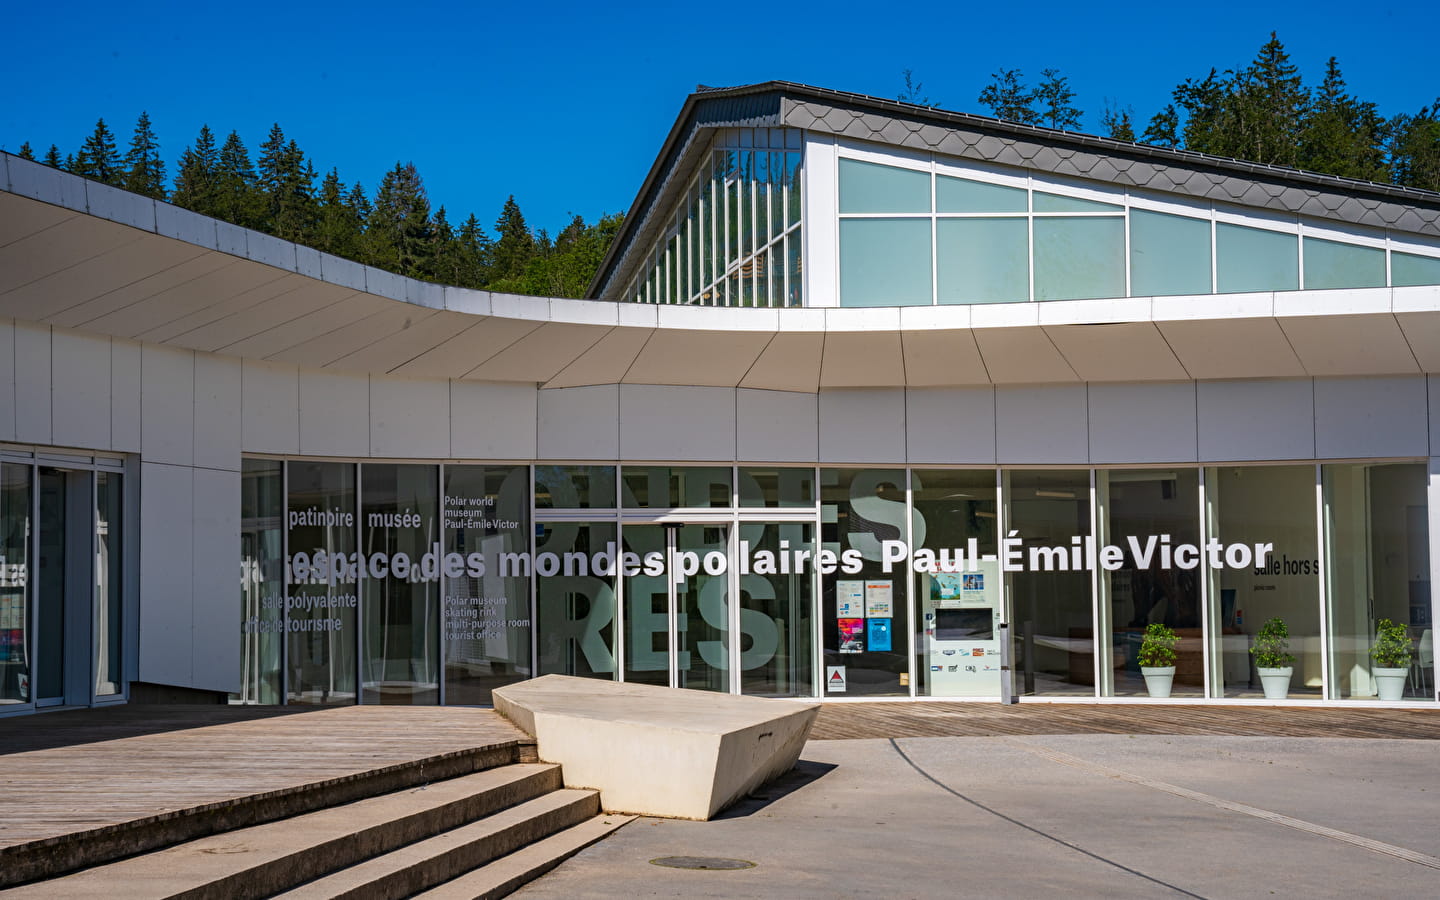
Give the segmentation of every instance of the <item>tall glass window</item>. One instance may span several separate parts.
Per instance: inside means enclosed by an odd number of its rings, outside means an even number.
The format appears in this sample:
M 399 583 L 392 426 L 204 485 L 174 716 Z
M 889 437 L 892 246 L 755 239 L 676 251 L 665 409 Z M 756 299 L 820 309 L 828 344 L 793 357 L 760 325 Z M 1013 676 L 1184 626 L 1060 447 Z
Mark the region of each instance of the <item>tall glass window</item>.
M 1007 528 L 1018 532 L 1025 571 L 1011 573 L 1009 582 L 1015 645 L 1014 656 L 1018 692 L 1029 695 L 1093 695 L 1095 691 L 1095 635 L 1090 572 L 1075 569 L 1073 554 L 1066 551 L 1091 533 L 1090 474 L 1088 470 L 1016 470 L 1007 472 Z
M 747 551 L 755 562 L 750 572 L 739 576 L 740 688 L 742 693 L 763 696 L 790 697 L 813 697 L 813 571 L 815 527 L 812 522 L 777 522 L 769 523 L 744 523 L 739 526 L 742 553 Z M 796 553 L 808 553 L 806 566 L 795 566 Z
M 905 643 L 908 633 L 908 570 L 900 566 L 884 572 L 881 553 L 884 540 L 907 541 L 906 472 L 902 469 L 827 469 L 821 471 L 822 552 L 839 561 L 828 574 L 822 565 L 821 631 L 823 642 L 826 685 L 823 696 L 839 696 L 835 687 L 843 683 L 845 696 L 909 694 L 909 661 Z
M 1208 560 L 1213 669 L 1221 696 L 1255 698 L 1265 696 L 1261 669 L 1292 670 L 1282 686 L 1291 698 L 1320 698 L 1324 684 L 1320 632 L 1320 561 L 1317 537 L 1315 467 L 1311 465 L 1219 467 L 1206 469 L 1206 514 L 1211 537 L 1225 547 L 1249 548 L 1249 563 L 1240 549 L 1220 567 Z M 1273 647 L 1265 638 L 1277 631 L 1276 621 L 1288 634 L 1288 648 Z M 1280 665 L 1262 665 L 1280 658 L 1264 656 L 1267 650 L 1294 660 Z M 1255 546 L 1267 545 L 1263 564 L 1253 559 Z
M 998 697 L 1001 692 L 999 625 L 1003 617 L 1000 574 L 998 561 L 996 482 L 994 470 L 915 470 L 911 472 L 914 545 L 935 554 L 917 576 L 917 620 L 915 624 L 916 669 L 919 679 L 917 693 L 923 696 L 963 696 Z M 960 561 L 953 553 L 958 549 L 977 556 Z M 978 559 L 991 554 L 992 560 Z
M 597 571 L 592 565 L 595 554 L 608 552 L 613 561 L 618 530 L 613 522 L 570 523 L 537 523 L 535 568 L 539 646 L 538 674 L 562 674 L 609 679 L 616 678 L 615 620 L 616 616 L 616 572 L 613 563 Z
M 368 561 L 381 554 L 390 561 L 384 574 L 371 570 L 361 584 L 364 601 L 364 631 L 362 663 L 363 702 L 396 705 L 431 705 L 439 703 L 439 583 L 444 562 L 438 511 L 438 469 L 435 465 L 367 463 L 362 466 L 361 519 L 362 553 Z
M 0 706 L 33 702 L 32 688 L 30 604 L 32 516 L 33 502 L 30 466 L 0 463 Z
M 356 702 L 357 615 L 358 611 L 357 572 L 346 562 L 355 560 L 357 506 L 355 465 L 347 463 L 292 461 L 287 464 L 288 486 L 287 508 L 290 567 L 287 590 L 288 702 L 302 704 L 340 704 Z
M 509 570 L 510 555 L 529 553 L 529 468 L 523 466 L 446 465 L 444 469 L 444 591 L 442 599 L 444 655 L 445 701 L 451 705 L 490 704 L 493 689 L 527 678 L 531 673 L 530 576 Z
M 1171 696 L 1204 696 L 1205 683 L 1202 596 L 1203 560 L 1190 551 L 1173 557 L 1173 547 L 1200 548 L 1199 473 L 1194 469 L 1167 470 L 1097 470 L 1097 491 L 1101 504 L 1099 544 L 1119 546 L 1124 553 L 1118 569 L 1099 568 L 1102 636 L 1108 636 L 1110 648 L 1102 650 L 1102 696 L 1147 696 L 1139 656 L 1147 626 L 1158 623 L 1172 629 L 1178 639 Z
M 1381 696 L 1382 678 L 1394 678 L 1399 699 L 1434 700 L 1434 642 L 1431 602 L 1426 466 L 1422 463 L 1336 464 L 1323 466 L 1324 519 L 1326 531 L 1326 596 L 1329 608 L 1331 696 L 1337 699 L 1375 699 Z M 1381 622 L 1400 629 L 1390 641 L 1409 651 L 1407 664 L 1396 666 L 1397 659 L 1375 658 L 1389 647 L 1378 647 Z M 1404 670 L 1393 674 L 1382 669 Z
M 94 615 L 95 675 L 95 696 L 107 696 L 119 694 L 122 688 L 122 655 L 123 539 L 122 477 L 119 473 L 96 471 L 96 590 Z
M 241 485 L 241 546 L 242 582 L 241 660 L 242 664 L 241 691 L 231 699 L 244 704 L 271 704 L 281 702 L 281 661 L 285 624 L 284 526 L 285 500 L 282 462 L 274 460 L 244 458 L 242 462 Z

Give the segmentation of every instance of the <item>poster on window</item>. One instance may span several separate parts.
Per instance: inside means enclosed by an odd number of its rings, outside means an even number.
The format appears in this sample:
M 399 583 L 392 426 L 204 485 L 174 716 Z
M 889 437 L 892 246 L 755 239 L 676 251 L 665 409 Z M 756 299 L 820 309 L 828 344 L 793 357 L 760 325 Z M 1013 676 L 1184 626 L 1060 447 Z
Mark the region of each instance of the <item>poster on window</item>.
M 879 580 L 864 582 L 864 595 L 865 617 L 870 618 L 878 618 L 887 619 L 893 617 L 893 583 L 889 580 Z
M 862 618 L 841 618 L 838 622 L 840 636 L 839 647 L 839 653 L 864 653 L 866 649 L 866 620 Z
M 865 616 L 865 582 L 841 580 L 836 582 L 836 600 L 837 618 L 843 619 L 850 618 L 861 618 Z

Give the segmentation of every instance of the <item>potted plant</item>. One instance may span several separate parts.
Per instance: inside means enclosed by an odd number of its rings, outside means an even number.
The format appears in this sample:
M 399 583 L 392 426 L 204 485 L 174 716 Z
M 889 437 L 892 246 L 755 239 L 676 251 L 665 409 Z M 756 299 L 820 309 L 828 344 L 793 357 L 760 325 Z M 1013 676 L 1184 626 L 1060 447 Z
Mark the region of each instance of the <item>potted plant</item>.
M 1274 617 L 1263 623 L 1249 651 L 1253 657 L 1266 699 L 1286 699 L 1293 671 L 1294 656 L 1288 652 L 1288 629 L 1282 618 Z
M 1376 684 L 1380 701 L 1402 701 L 1411 664 L 1412 654 L 1411 640 L 1404 626 L 1385 617 L 1377 625 L 1375 642 L 1370 651 L 1372 662 L 1372 675 Z
M 1170 697 L 1176 666 L 1176 647 L 1178 638 L 1174 630 L 1160 623 L 1153 623 L 1147 626 L 1138 655 L 1138 660 L 1150 698 L 1162 699 Z

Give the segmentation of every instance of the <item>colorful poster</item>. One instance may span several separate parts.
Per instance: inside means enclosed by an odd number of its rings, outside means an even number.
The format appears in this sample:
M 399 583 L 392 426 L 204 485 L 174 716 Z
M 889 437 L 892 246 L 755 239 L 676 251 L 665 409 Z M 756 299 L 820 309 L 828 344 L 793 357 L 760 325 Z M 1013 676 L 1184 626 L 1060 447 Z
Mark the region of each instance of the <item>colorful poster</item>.
M 849 581 L 843 580 L 836 582 L 836 611 L 837 618 L 856 618 L 865 616 L 864 606 L 865 600 L 865 581 Z
M 892 651 L 892 632 L 891 628 L 892 618 L 869 618 L 867 622 L 867 634 L 868 648 L 872 651 Z
M 941 573 L 932 576 L 933 590 L 937 599 L 942 600 L 950 600 L 958 598 L 961 592 L 961 575 L 950 573 Z
M 984 574 L 980 573 L 962 575 L 962 586 L 965 591 L 984 591 Z
M 866 649 L 866 620 L 862 618 L 843 618 L 838 620 L 839 632 L 839 653 L 863 653 Z
M 868 581 L 864 583 L 864 594 L 865 616 L 871 618 L 889 618 L 893 616 L 893 591 L 892 582 L 888 580 L 882 581 Z

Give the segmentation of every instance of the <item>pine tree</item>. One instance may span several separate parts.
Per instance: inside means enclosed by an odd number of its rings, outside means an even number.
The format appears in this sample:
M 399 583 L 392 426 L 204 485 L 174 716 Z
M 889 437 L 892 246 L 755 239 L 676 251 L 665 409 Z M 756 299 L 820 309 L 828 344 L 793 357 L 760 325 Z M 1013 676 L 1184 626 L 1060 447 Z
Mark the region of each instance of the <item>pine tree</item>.
M 1390 162 L 1394 183 L 1434 191 L 1440 191 L 1440 97 L 1434 103 L 1421 109 L 1415 115 L 1403 114 L 1395 117 L 1390 124 Z
M 24 142 L 19 149 L 18 156 L 23 159 L 31 161 L 35 160 L 33 150 L 28 142 Z
M 991 75 L 992 80 L 979 95 L 978 102 L 987 107 L 995 117 L 1025 124 L 1038 124 L 1040 116 L 1033 107 L 1036 95 L 1026 87 L 1022 80 L 1024 74 L 1019 70 L 1002 69 Z
M 1042 71 L 1042 81 L 1033 93 L 1033 102 L 1039 105 L 1038 121 L 1050 128 L 1064 130 L 1079 130 L 1083 111 L 1073 106 L 1074 93 L 1068 85 L 1068 79 L 1053 68 L 1048 68 Z
M 313 230 L 316 214 L 313 192 L 314 170 L 294 140 L 287 141 L 279 123 L 274 125 L 262 146 L 258 166 L 259 212 L 261 228 L 286 240 L 301 240 Z
M 1230 126 L 1234 131 L 1225 137 L 1229 155 L 1260 163 L 1294 166 L 1298 161 L 1297 147 L 1303 119 L 1309 99 L 1297 69 L 1273 31 L 1269 40 L 1261 49 L 1254 62 L 1234 78 L 1233 112 Z
M 354 258 L 360 254 L 362 230 L 364 220 L 350 201 L 345 186 L 338 176 L 338 171 L 332 168 L 322 181 L 317 204 L 317 221 L 313 244 L 317 249 L 348 258 Z M 359 197 L 363 201 L 363 190 Z M 355 189 L 360 190 L 358 183 Z
M 939 105 L 939 101 L 933 100 L 923 93 L 923 84 L 915 80 L 911 69 L 906 68 L 903 72 L 903 88 L 896 98 L 901 102 L 933 108 Z
M 256 227 L 259 217 L 258 200 L 255 189 L 255 174 L 246 147 L 237 132 L 232 131 L 220 149 L 216 170 L 216 215 L 229 222 L 246 227 Z
M 159 152 L 159 144 L 147 112 L 142 111 L 136 123 L 130 146 L 124 158 L 124 169 L 121 184 L 127 190 L 157 199 L 165 199 L 165 167 Z
M 94 131 L 86 139 L 69 167 L 70 171 L 87 178 L 118 186 L 123 176 L 121 161 L 114 137 L 101 117 L 97 122 Z
M 51 144 L 42 161 L 45 165 L 58 169 L 64 167 L 64 162 L 59 153 L 58 148 L 55 144 Z
M 220 210 L 219 157 L 213 133 L 207 125 L 202 125 L 193 147 L 187 147 L 182 153 L 175 181 L 172 203 L 205 215 L 218 215 Z
M 507 198 L 496 224 L 497 237 L 491 251 L 490 283 L 503 290 L 516 288 L 537 251 L 535 237 L 528 227 L 518 204 L 512 195 Z
M 1346 177 L 1382 182 L 1388 181 L 1389 173 L 1385 157 L 1386 123 L 1378 114 L 1374 104 L 1360 101 L 1349 94 L 1336 58 L 1332 57 L 1327 62 L 1325 77 L 1319 89 L 1315 91 L 1299 137 L 1298 164 L 1303 169 Z
M 457 239 L 457 251 L 459 255 L 458 275 L 455 284 L 459 286 L 478 288 L 487 284 L 489 280 L 491 241 L 476 217 L 472 212 L 461 226 Z
M 430 262 L 432 232 L 429 201 L 418 171 L 413 163 L 402 164 L 397 162 L 395 168 L 386 174 L 377 190 L 367 229 L 367 243 L 374 265 L 379 265 L 402 274 L 424 274 Z
M 1173 103 L 1167 105 L 1150 120 L 1141 138 L 1142 142 L 1168 148 L 1177 148 L 1180 144 L 1178 113 Z
M 1120 108 L 1107 100 L 1101 116 L 1101 124 L 1107 137 L 1118 140 L 1133 142 L 1137 140 L 1134 128 L 1133 117 L 1133 109 L 1129 107 Z

